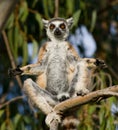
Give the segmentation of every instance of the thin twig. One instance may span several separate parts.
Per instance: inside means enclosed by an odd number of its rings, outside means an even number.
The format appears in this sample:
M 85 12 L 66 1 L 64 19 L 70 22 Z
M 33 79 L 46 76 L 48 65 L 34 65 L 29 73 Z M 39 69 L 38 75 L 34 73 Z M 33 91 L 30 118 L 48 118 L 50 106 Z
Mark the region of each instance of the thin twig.
M 39 12 L 30 8 L 28 8 L 28 10 L 29 12 L 35 14 Z
M 11 103 L 24 98 L 26 96 L 19 96 L 17 97 L 16 97 L 2 104 L 0 104 L 0 109 L 10 104 Z
M 2 31 L 2 33 L 4 41 L 8 54 L 11 64 L 12 68 L 16 68 L 16 65 L 11 51 L 8 40 L 7 36 L 5 31 Z M 16 76 L 16 79 L 20 87 L 21 89 L 23 85 L 22 86 L 22 82 L 19 76 Z
M 58 17 L 59 13 L 59 0 L 55 0 L 55 12 L 54 16 L 55 18 Z
M 116 72 L 109 66 L 108 69 L 115 79 L 118 80 L 118 76 Z
M 108 77 L 109 86 L 112 86 L 112 79 L 110 74 L 108 73 L 104 73 L 105 76 Z

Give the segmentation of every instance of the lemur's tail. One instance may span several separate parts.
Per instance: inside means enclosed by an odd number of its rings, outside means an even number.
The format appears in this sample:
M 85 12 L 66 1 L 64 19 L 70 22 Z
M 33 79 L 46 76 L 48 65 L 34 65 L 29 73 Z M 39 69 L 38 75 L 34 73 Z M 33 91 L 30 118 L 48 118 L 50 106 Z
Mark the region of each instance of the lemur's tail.
M 72 112 L 71 113 L 67 113 L 63 120 L 61 124 L 61 130 L 77 130 L 78 124 L 79 126 L 79 121 L 76 115 L 75 114 L 77 113 L 73 112 L 75 113 Z

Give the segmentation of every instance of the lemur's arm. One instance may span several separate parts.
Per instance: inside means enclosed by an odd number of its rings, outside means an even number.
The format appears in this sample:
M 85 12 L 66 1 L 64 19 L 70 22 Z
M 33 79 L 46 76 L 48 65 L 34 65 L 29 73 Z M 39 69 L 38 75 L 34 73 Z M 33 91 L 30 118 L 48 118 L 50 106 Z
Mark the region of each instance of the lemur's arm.
M 67 58 L 69 64 L 74 65 L 75 65 L 80 58 L 78 54 L 74 48 L 70 43 L 68 43 L 68 47 Z
M 10 76 L 23 75 L 38 75 L 42 74 L 45 70 L 46 64 L 47 60 L 46 62 L 47 58 L 45 57 L 47 57 L 46 52 L 46 44 L 43 44 L 45 45 L 40 48 L 38 59 L 38 62 L 34 64 L 30 64 L 22 67 L 18 67 L 14 69 L 9 69 L 9 72 L 8 72 Z
M 68 77 L 70 83 L 73 77 L 74 72 L 76 67 L 76 65 L 80 58 L 78 54 L 74 48 L 69 42 L 68 45 L 68 50 L 67 55 L 67 59 L 68 63 L 67 61 L 68 65 Z
M 67 55 L 69 60 L 75 60 L 73 61 L 78 60 L 80 59 L 80 58 L 78 54 L 74 48 L 69 42 L 68 44 L 68 55 Z

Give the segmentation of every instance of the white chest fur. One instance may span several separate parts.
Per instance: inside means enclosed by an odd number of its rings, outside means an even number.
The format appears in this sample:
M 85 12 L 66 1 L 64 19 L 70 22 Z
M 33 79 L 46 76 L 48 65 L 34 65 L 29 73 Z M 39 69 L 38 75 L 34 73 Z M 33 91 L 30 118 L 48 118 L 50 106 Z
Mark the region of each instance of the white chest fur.
M 47 87 L 46 89 L 51 92 L 51 93 L 55 95 L 56 94 L 60 93 L 67 90 L 68 88 L 67 71 L 67 59 L 66 61 L 67 55 L 66 57 L 67 53 L 67 43 L 65 42 L 57 42 L 55 43 L 52 42 L 48 43 L 47 51 L 48 57 L 47 68 L 46 72 L 47 76 Z
M 56 56 L 58 56 L 63 59 L 64 58 L 66 57 L 67 49 L 67 43 L 65 42 L 61 42 L 58 41 L 54 42 L 49 42 L 47 49 L 48 53 L 50 56 L 49 57 L 50 59 Z

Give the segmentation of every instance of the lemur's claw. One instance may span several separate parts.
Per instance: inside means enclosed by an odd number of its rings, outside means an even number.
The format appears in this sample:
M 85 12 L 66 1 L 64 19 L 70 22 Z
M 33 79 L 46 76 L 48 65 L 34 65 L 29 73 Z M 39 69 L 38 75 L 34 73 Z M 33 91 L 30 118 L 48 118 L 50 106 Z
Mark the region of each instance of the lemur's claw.
M 70 98 L 69 97 L 63 96 L 58 100 L 61 102 L 66 100 Z
M 85 88 L 81 89 L 75 94 L 78 96 L 83 96 L 89 93 L 89 90 Z
M 19 66 L 15 69 L 11 69 L 11 67 L 8 71 L 8 75 L 11 77 L 18 75 L 21 75 L 23 71 L 19 68 Z
M 95 65 L 99 67 L 100 68 L 107 68 L 107 66 L 103 60 L 97 59 L 96 60 Z

